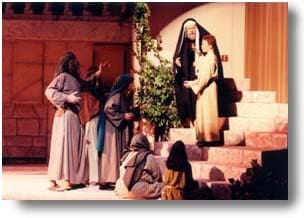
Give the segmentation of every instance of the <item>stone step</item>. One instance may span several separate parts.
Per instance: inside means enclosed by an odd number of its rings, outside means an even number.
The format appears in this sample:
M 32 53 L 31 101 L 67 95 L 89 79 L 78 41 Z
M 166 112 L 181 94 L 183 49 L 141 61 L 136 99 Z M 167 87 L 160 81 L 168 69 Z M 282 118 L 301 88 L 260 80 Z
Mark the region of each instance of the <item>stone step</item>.
M 267 103 L 242 103 L 238 102 L 240 103 L 233 103 L 231 104 L 231 108 L 235 109 L 235 115 L 240 117 L 261 118 L 272 118 L 277 116 L 284 117 L 288 117 L 288 104 Z
M 242 173 L 246 172 L 247 166 L 229 164 L 231 165 L 226 164 L 226 165 L 215 163 L 209 163 L 205 161 L 190 161 L 190 162 L 192 169 L 193 178 L 196 180 L 205 181 L 209 182 L 214 181 L 228 182 L 229 179 L 232 178 L 236 180 L 239 180 Z M 159 165 L 162 173 L 164 175 L 166 167 L 166 159 L 168 158 L 164 157 L 156 156 Z
M 233 146 L 237 145 L 240 146 L 244 146 L 252 148 L 271 148 L 276 149 L 287 148 L 288 146 L 288 137 L 287 133 L 273 132 L 249 132 L 239 131 L 229 130 L 225 130 L 224 133 L 224 145 L 227 146 Z
M 170 128 L 169 133 L 169 140 L 172 141 L 182 140 L 185 144 L 195 144 L 196 142 L 196 136 L 195 129 L 193 128 Z
M 189 144 L 195 144 L 196 142 L 196 136 L 195 129 L 193 128 L 170 128 L 169 133 L 169 141 L 173 141 L 182 140 L 184 143 Z M 218 122 L 219 132 L 221 132 L 226 129 L 228 129 L 228 118 L 226 117 L 219 117 Z
M 280 132 L 287 133 L 288 131 L 288 118 L 284 117 L 282 117 L 276 116 L 278 117 L 268 118 L 258 118 L 238 117 L 229 117 L 228 120 L 228 129 L 231 130 L 258 132 Z
M 156 142 L 154 146 L 154 154 L 163 157 L 168 157 L 171 149 L 175 141 L 164 141 L 160 142 Z M 194 144 L 185 143 L 186 150 L 187 156 L 189 160 L 201 160 L 202 156 L 202 152 L 201 148 L 200 148 Z
M 287 147 L 282 145 L 279 147 L 277 146 L 268 147 L 240 146 L 230 146 L 212 147 L 208 147 L 200 148 L 196 145 L 186 144 L 186 152 L 189 160 L 194 161 L 203 161 L 206 163 L 226 164 L 241 165 L 247 167 L 251 167 L 251 160 L 257 160 L 258 163 L 262 165 L 263 161 L 267 161 L 269 160 L 264 158 L 272 155 L 270 154 L 279 152 Z M 158 142 L 155 146 L 154 154 L 163 157 L 167 158 L 174 142 Z M 274 137 L 273 141 L 280 140 Z M 282 144 L 284 143 L 280 141 L 281 145 Z
M 276 103 L 276 92 L 274 91 L 250 91 L 246 90 L 242 91 L 232 90 L 234 91 L 226 92 L 224 95 L 228 103 L 229 102 L 234 102 L 253 103 Z
M 224 78 L 223 83 L 223 88 L 225 91 L 230 90 L 250 90 L 250 79 L 248 78 L 244 78 L 240 79 L 236 78 Z
M 257 148 L 262 148 L 283 149 L 288 147 L 288 135 L 285 133 L 278 133 L 260 132 L 246 132 L 244 133 L 245 137 L 245 141 L 246 147 Z
M 239 146 L 243 146 L 245 145 L 244 132 L 245 131 L 231 130 L 224 130 L 223 135 L 224 133 L 224 145 L 227 146 L 234 146 L 232 145 Z

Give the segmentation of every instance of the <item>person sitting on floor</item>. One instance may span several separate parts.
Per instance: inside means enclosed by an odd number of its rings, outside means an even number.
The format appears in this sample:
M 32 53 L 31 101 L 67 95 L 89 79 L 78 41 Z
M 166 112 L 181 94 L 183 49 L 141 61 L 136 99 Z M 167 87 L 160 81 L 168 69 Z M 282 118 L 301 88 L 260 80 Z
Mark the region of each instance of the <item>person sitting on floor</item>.
M 211 199 L 210 191 L 207 187 L 199 188 L 198 182 L 193 179 L 192 173 L 192 169 L 190 164 L 188 161 L 184 143 L 181 141 L 176 141 L 172 147 L 168 158 L 166 164 L 167 169 L 165 170 L 164 183 L 164 187 L 162 193 L 162 200 L 194 200 L 207 199 Z
M 122 163 L 120 169 L 120 176 L 116 183 L 115 192 L 119 197 L 133 199 L 156 199 L 160 197 L 163 186 L 162 181 L 162 176 L 161 171 L 157 162 L 154 156 L 150 150 L 149 142 L 146 136 L 140 133 L 133 136 L 130 145 L 130 150 L 124 155 L 122 159 Z

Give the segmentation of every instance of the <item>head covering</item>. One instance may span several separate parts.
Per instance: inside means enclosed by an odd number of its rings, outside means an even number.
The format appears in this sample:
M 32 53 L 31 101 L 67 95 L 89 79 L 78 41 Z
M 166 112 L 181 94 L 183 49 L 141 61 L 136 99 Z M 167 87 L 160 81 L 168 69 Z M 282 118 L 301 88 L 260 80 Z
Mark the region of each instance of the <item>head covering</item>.
M 132 77 L 128 74 L 124 74 L 120 75 L 113 85 L 108 98 L 109 98 L 115 95 L 116 94 L 121 92 L 129 86 L 129 84 L 133 82 L 133 77 Z
M 173 58 L 173 69 L 175 72 L 176 66 L 175 61 L 177 57 L 180 57 L 182 49 L 182 47 L 185 41 L 185 32 L 186 26 L 192 25 L 195 24 L 196 26 L 196 34 L 195 47 L 200 50 L 202 38 L 205 35 L 209 34 L 209 32 L 199 24 L 196 20 L 192 18 L 189 18 L 184 21 L 180 30 L 180 31 L 177 44 L 176 47 Z
M 183 23 L 180 31 L 178 40 L 174 54 L 173 59 L 173 70 L 175 73 L 176 67 L 176 66 L 175 62 L 176 58 L 181 56 L 182 48 L 183 45 L 185 41 L 185 30 L 187 26 L 190 26 L 196 24 L 196 37 L 197 35 L 195 42 L 195 48 L 200 51 L 202 52 L 201 48 L 202 40 L 203 36 L 211 34 L 194 19 L 192 18 L 187 18 Z M 213 48 L 214 50 L 215 55 L 217 58 L 219 66 L 221 69 L 222 66 L 219 49 L 218 50 L 218 46 L 217 46 Z M 222 69 L 219 70 L 221 70 L 221 74 L 222 73 Z M 196 54 L 195 54 L 196 56 L 198 55 Z
M 134 184 L 140 180 L 142 173 L 143 170 L 146 163 L 147 157 L 151 153 L 149 145 L 149 142 L 146 136 L 140 133 L 133 136 L 133 137 L 130 144 L 130 151 L 124 155 L 123 160 L 124 161 L 126 160 L 128 156 L 132 153 L 137 152 L 133 157 L 131 157 L 125 165 L 126 170 L 124 175 L 123 176 L 123 180 L 128 190 L 131 190 Z
M 146 136 L 142 134 L 136 134 L 132 139 L 130 145 L 130 150 L 136 151 L 139 150 L 144 150 L 149 151 L 150 148 L 149 143 L 149 142 Z

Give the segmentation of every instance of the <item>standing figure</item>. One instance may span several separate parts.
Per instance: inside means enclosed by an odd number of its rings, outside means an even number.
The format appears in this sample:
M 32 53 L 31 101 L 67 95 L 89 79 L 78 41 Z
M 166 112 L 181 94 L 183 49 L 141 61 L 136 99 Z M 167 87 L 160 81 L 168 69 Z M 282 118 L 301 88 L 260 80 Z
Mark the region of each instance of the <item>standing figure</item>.
M 99 179 L 99 160 L 97 146 L 97 141 L 98 123 L 103 121 L 99 121 L 100 110 L 103 110 L 102 102 L 104 98 L 104 93 L 101 86 L 101 81 L 97 79 L 96 85 L 92 90 L 88 90 L 82 93 L 82 100 L 81 109 L 79 115 L 81 124 L 84 129 L 83 143 L 83 147 L 84 157 L 82 165 L 84 174 L 83 178 L 93 185 L 98 183 Z M 89 68 L 87 72 L 86 79 L 88 79 L 99 70 L 97 66 L 94 66 Z M 104 132 L 104 129 L 100 130 Z
M 115 190 L 116 194 L 122 198 L 137 199 L 156 199 L 160 197 L 163 186 L 162 181 L 162 174 L 158 163 L 153 154 L 150 150 L 149 142 L 146 136 L 142 134 L 136 134 L 132 139 L 130 144 L 130 148 L 128 152 L 124 155 L 122 159 L 122 163 L 120 169 L 120 176 L 116 183 Z
M 81 128 L 78 115 L 80 108 L 80 101 L 81 99 L 80 94 L 81 90 L 85 90 L 90 88 L 90 85 L 94 83 L 90 81 L 87 82 L 80 79 L 78 70 L 79 68 L 79 63 L 75 55 L 71 52 L 67 52 L 60 60 L 58 65 L 57 65 L 55 77 L 48 86 L 45 91 L 45 94 L 48 99 L 54 106 L 56 110 L 53 123 L 51 141 L 49 162 L 48 169 L 48 177 L 51 183 L 50 190 L 56 190 L 60 188 L 67 190 L 71 189 L 71 184 L 78 184 L 83 182 L 81 177 L 78 173 L 82 147 Z M 63 180 L 63 187 L 59 187 L 56 180 Z M 100 72 L 98 71 L 96 75 Z
M 197 141 L 199 146 L 208 146 L 213 144 L 219 141 L 218 113 L 217 84 L 216 82 L 218 77 L 218 61 L 216 56 L 214 53 L 214 49 L 216 46 L 216 40 L 214 36 L 210 35 L 207 35 L 203 37 L 201 49 L 207 55 L 201 55 L 195 63 L 198 70 L 198 77 L 196 80 L 188 81 L 184 81 L 184 86 L 187 88 L 191 88 L 197 96 L 196 111 L 196 120 L 195 125 L 196 135 Z
M 203 36 L 209 34 L 207 30 L 206 30 L 193 19 L 191 18 L 185 20 L 182 25 L 173 58 L 173 69 L 175 76 L 175 89 L 178 114 L 182 123 L 183 127 L 193 127 L 195 119 L 195 110 L 196 98 L 194 94 L 191 90 L 187 89 L 182 85 L 185 80 L 192 80 L 196 79 L 196 70 L 193 64 L 197 58 L 198 54 L 194 51 L 199 51 L 201 40 Z
M 130 132 L 131 130 L 130 125 L 135 118 L 134 114 L 130 112 L 131 103 L 131 99 L 128 95 L 128 93 L 133 87 L 133 77 L 126 74 L 122 74 L 116 81 L 113 86 L 109 95 L 104 109 L 106 122 L 105 124 L 105 128 L 104 145 L 102 153 L 101 152 L 99 187 L 101 189 L 113 189 L 113 185 L 115 185 L 117 178 L 118 180 L 119 174 L 120 160 L 124 152 L 128 151 L 128 147 L 130 140 Z

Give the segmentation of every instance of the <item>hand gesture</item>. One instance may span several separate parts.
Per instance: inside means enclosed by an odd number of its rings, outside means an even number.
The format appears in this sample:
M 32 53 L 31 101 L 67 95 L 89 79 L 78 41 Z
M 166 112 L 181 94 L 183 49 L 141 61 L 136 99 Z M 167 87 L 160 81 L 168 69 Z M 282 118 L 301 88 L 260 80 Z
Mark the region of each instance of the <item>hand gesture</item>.
M 111 63 L 108 61 L 104 61 L 106 62 L 100 62 L 98 71 L 94 74 L 98 77 L 100 76 L 102 72 L 105 72 L 103 71 L 111 66 Z
M 175 61 L 175 64 L 179 67 L 183 66 L 181 64 L 181 60 L 180 59 L 182 58 L 178 57 Z
M 183 84 L 185 88 L 190 88 L 190 81 L 184 81 L 184 83 Z
M 133 120 L 135 116 L 134 115 L 133 113 L 125 113 L 124 115 L 124 119 L 128 121 L 129 121 Z
M 76 91 L 72 93 L 67 96 L 67 102 L 71 103 L 76 104 L 80 103 L 81 99 L 81 97 L 77 96 L 78 94 L 78 92 Z

